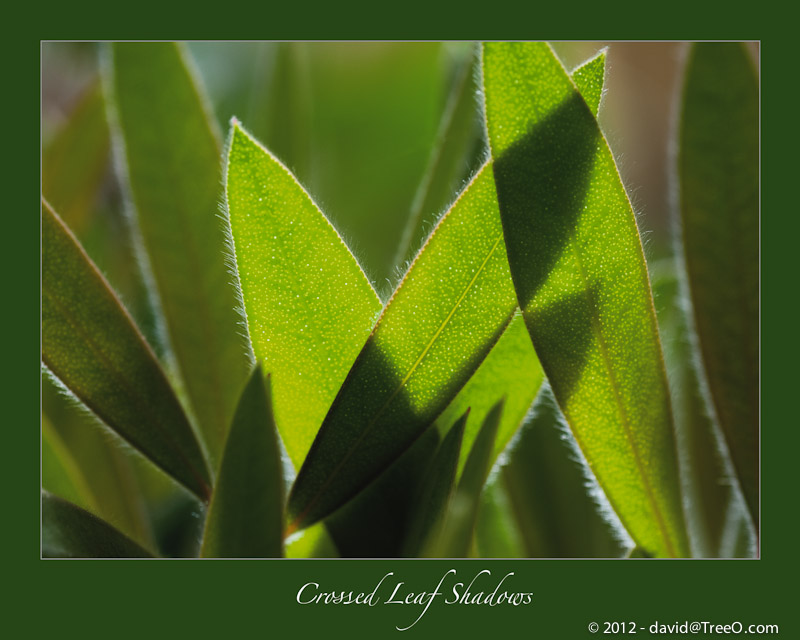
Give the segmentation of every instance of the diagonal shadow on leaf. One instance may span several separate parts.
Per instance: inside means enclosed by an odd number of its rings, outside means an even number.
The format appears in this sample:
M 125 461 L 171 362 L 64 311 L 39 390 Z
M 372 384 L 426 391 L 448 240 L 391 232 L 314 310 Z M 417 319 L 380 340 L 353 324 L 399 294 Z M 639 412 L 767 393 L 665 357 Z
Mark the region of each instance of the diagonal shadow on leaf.
M 541 340 L 548 341 L 550 351 L 547 355 L 550 365 L 559 371 L 560 375 L 557 381 L 562 402 L 567 403 L 575 387 L 580 380 L 592 345 L 592 314 L 596 313 L 596 287 L 591 287 L 587 290 L 566 295 L 541 309 L 532 312 L 531 324 L 536 326 Z
M 545 281 L 567 244 L 578 223 L 589 185 L 599 131 L 592 120 L 581 116 L 587 107 L 579 93 L 574 93 L 545 119 L 532 128 L 526 136 L 508 148 L 494 163 L 493 168 L 500 206 L 505 213 L 502 218 L 510 264 L 521 263 L 528 265 L 525 280 L 515 280 L 520 307 L 525 308 Z M 523 226 L 531 231 L 522 237 L 514 231 Z M 535 261 L 527 258 L 530 253 L 538 256 Z

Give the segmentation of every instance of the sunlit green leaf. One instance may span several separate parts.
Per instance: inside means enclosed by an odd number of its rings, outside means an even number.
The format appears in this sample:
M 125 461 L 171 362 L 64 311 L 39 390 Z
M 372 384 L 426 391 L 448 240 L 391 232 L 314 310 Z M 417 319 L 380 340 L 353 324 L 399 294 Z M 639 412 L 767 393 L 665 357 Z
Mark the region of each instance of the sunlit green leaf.
M 581 65 L 572 72 L 571 76 L 578 90 L 592 112 L 596 115 L 598 111 L 603 91 L 606 56 L 606 51 L 603 50 L 592 58 Z
M 488 130 L 494 163 L 493 168 L 512 276 L 529 333 L 556 397 L 596 477 L 631 535 L 642 547 L 664 556 L 686 556 L 689 552 L 682 512 L 669 396 L 644 259 L 633 213 L 606 143 L 588 106 L 547 44 L 540 43 L 490 43 L 483 46 L 483 72 Z
M 247 371 L 247 354 L 239 334 L 236 296 L 224 260 L 225 232 L 218 216 L 222 194 L 219 134 L 209 118 L 201 89 L 191 72 L 184 48 L 173 43 L 115 43 L 108 48 L 106 78 L 113 116 L 112 121 L 118 159 L 126 171 L 124 178 L 129 190 L 141 236 L 165 319 L 171 344 L 197 420 L 212 457 L 217 460 Z
M 481 496 L 481 502 L 475 527 L 475 536 L 474 540 L 477 556 L 484 558 L 517 558 L 528 557 L 522 538 L 501 474 L 493 472 L 490 476 Z
M 241 397 L 228 436 L 219 472 L 207 515 L 201 555 L 205 557 L 281 557 L 283 553 L 283 473 L 269 390 L 269 379 L 265 380 L 259 364 L 254 369 Z
M 105 280 L 90 261 L 73 236 L 49 206 L 42 203 L 42 360 L 49 370 L 79 399 L 113 430 L 157 465 L 201 498 L 209 494 L 210 477 L 203 454 L 187 419 L 155 357 Z
M 405 557 L 416 557 L 420 555 L 424 545 L 444 517 L 455 486 L 459 457 L 462 447 L 464 432 L 469 414 L 468 409 L 451 427 L 438 449 L 420 485 L 411 514 L 408 532 L 405 538 L 404 553 Z
M 456 490 L 451 495 L 441 527 L 435 529 L 426 542 L 423 554 L 428 557 L 448 557 L 453 558 L 468 557 L 472 545 L 482 492 L 492 465 L 494 442 L 502 415 L 503 405 L 502 401 L 493 407 L 486 417 L 470 451 Z
M 714 411 L 730 452 L 753 522 L 758 526 L 759 464 L 759 112 L 758 79 L 753 61 L 742 43 L 698 43 L 691 48 L 687 65 L 680 128 L 678 165 L 682 235 L 696 331 Z
M 67 501 L 42 491 L 42 556 L 50 558 L 141 558 L 152 557 L 151 553 L 99 518 Z
M 335 230 L 287 169 L 234 122 L 228 157 L 226 193 L 236 261 L 247 320 L 247 327 L 255 355 L 271 373 L 275 419 L 290 457 L 296 467 L 300 466 L 329 407 L 372 327 L 381 304 L 359 266 Z

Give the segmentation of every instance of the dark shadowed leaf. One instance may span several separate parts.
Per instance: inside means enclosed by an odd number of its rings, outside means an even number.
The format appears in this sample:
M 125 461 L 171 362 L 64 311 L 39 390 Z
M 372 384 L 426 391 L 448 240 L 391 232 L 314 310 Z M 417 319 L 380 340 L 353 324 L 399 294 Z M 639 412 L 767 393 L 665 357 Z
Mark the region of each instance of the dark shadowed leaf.
M 206 519 L 205 531 L 201 553 L 202 557 L 281 557 L 283 553 L 283 473 L 269 390 L 269 378 L 265 381 L 260 364 L 253 371 L 240 399 L 228 436 L 219 472 Z
M 531 338 L 556 397 L 596 477 L 631 535 L 640 545 L 660 556 L 687 556 L 689 552 L 682 512 L 669 394 L 642 249 L 633 213 L 609 150 L 592 113 L 548 45 L 541 43 L 488 43 L 483 47 L 483 74 L 487 121 L 498 198 L 513 281 Z
M 52 558 L 143 558 L 152 557 L 151 553 L 137 544 L 104 521 L 71 503 L 43 491 L 42 496 L 42 556 Z
M 441 444 L 420 486 L 410 518 L 409 530 L 405 540 L 404 553 L 405 557 L 418 557 L 422 551 L 425 543 L 443 519 L 455 486 L 459 457 L 462 447 L 465 426 L 469 415 L 468 409 L 451 427 Z
M 157 465 L 201 498 L 209 495 L 210 476 L 201 448 L 179 403 L 155 357 L 112 290 L 63 223 L 44 201 L 42 207 L 42 360 L 49 370 L 80 400 L 113 430 Z
M 699 43 L 692 46 L 687 63 L 680 128 L 678 169 L 683 243 L 696 332 L 714 412 L 724 436 L 753 521 L 758 528 L 759 462 L 759 108 L 758 79 L 753 61 L 742 43 Z
M 440 524 L 434 527 L 423 548 L 425 557 L 438 557 L 461 558 L 470 556 L 476 523 L 481 502 L 481 495 L 492 465 L 494 444 L 503 411 L 503 401 L 494 406 L 486 417 L 470 451 L 456 490 L 452 494 Z
M 115 148 L 129 193 L 172 347 L 196 417 L 213 460 L 217 460 L 247 371 L 248 355 L 239 333 L 236 294 L 224 261 L 225 230 L 218 216 L 222 196 L 221 145 L 219 134 L 209 117 L 205 100 L 188 63 L 188 53 L 176 43 L 128 43 L 111 44 L 107 50 L 106 78 Z

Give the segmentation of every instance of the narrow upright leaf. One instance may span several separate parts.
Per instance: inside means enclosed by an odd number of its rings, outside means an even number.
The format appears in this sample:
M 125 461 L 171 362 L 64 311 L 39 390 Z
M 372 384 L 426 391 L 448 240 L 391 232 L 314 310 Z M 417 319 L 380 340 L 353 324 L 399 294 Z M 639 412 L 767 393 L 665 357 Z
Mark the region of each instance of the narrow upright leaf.
M 45 365 L 90 409 L 113 430 L 157 465 L 204 500 L 209 494 L 210 477 L 203 454 L 185 415 L 157 360 L 115 295 L 69 231 L 44 201 L 42 207 L 42 359 Z
M 247 320 L 247 327 L 256 357 L 271 372 L 275 418 L 288 453 L 295 466 L 300 466 L 329 407 L 348 370 L 368 336 L 381 305 L 364 274 L 337 233 L 304 190 L 284 166 L 234 122 L 228 155 L 226 195 L 236 261 Z
M 477 99 L 477 85 L 475 77 L 476 51 L 463 56 L 455 75 L 428 161 L 428 165 L 413 199 L 408 220 L 395 257 L 395 265 L 400 266 L 413 256 L 413 252 L 425 238 L 425 224 L 447 207 L 457 194 L 460 181 L 466 179 L 474 168 L 470 166 L 474 149 L 480 141 L 480 117 Z
M 592 469 L 627 529 L 640 545 L 660 556 L 685 556 L 689 553 L 682 512 L 670 402 L 647 274 L 634 216 L 608 147 L 590 110 L 548 45 L 541 43 L 488 43 L 483 48 L 483 76 L 486 99 L 486 113 L 498 199 L 513 280 L 529 333 L 556 397 Z
M 459 457 L 462 447 L 465 426 L 469 415 L 468 409 L 451 427 L 441 444 L 421 484 L 404 546 L 404 554 L 408 557 L 417 557 L 422 550 L 423 545 L 443 518 L 455 486 Z
M 213 458 L 218 458 L 247 370 L 247 355 L 239 334 L 236 295 L 224 261 L 225 233 L 218 215 L 221 196 L 221 146 L 217 130 L 213 127 L 200 89 L 187 64 L 187 52 L 176 43 L 115 43 L 108 48 L 107 80 L 112 109 L 112 121 L 118 159 L 127 171 L 126 180 L 166 323 L 170 340 L 196 417 Z
M 468 557 L 472 542 L 480 504 L 482 491 L 491 469 L 494 442 L 501 419 L 503 408 L 502 400 L 494 406 L 486 417 L 480 430 L 472 446 L 457 488 L 450 500 L 441 529 L 434 532 L 433 537 L 427 541 L 425 556 L 430 556 L 455 558 Z
M 52 558 L 143 558 L 152 557 L 151 553 L 99 518 L 67 501 L 42 491 L 42 556 Z
M 753 521 L 758 528 L 759 464 L 759 113 L 758 80 L 753 62 L 742 43 L 699 43 L 692 46 L 687 64 L 680 131 L 678 166 L 683 244 L 696 331 L 711 400 Z
M 241 397 L 228 436 L 217 480 L 207 516 L 201 555 L 205 557 L 249 557 L 253 558 L 278 557 L 283 556 L 283 473 L 269 390 L 269 378 L 265 381 L 259 364 L 254 369 Z
M 63 498 L 83 508 L 93 510 L 97 509 L 95 500 L 89 488 L 81 470 L 48 419 L 43 414 L 42 419 L 41 443 L 42 451 L 42 488 Z

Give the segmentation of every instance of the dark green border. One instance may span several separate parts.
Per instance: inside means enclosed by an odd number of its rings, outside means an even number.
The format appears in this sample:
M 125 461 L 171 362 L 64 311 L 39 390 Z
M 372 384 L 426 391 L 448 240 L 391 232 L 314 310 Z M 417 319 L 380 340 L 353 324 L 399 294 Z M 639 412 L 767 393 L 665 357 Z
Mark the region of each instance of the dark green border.
M 796 637 L 794 572 L 795 468 L 788 459 L 797 449 L 797 419 L 785 399 L 797 396 L 795 356 L 785 337 L 796 333 L 796 254 L 786 246 L 796 238 L 796 205 L 784 195 L 782 185 L 796 185 L 796 154 L 789 150 L 792 94 L 775 90 L 792 87 L 795 75 L 780 67 L 794 58 L 784 37 L 764 37 L 760 18 L 743 15 L 738 25 L 725 26 L 718 13 L 703 20 L 692 11 L 676 12 L 674 4 L 653 7 L 638 3 L 627 9 L 596 4 L 581 19 L 574 6 L 564 7 L 562 17 L 532 5 L 524 17 L 493 3 L 493 18 L 476 11 L 466 27 L 451 7 L 431 16 L 433 6 L 394 5 L 383 13 L 374 2 L 359 9 L 328 3 L 308 25 L 309 6 L 289 17 L 271 2 L 258 19 L 236 24 L 237 16 L 204 14 L 205 26 L 188 25 L 198 19 L 185 13 L 170 16 L 166 25 L 161 7 L 103 5 L 90 14 L 70 7 L 68 17 L 40 8 L 23 29 L 33 31 L 3 47 L 7 66 L 17 65 L 6 82 L 6 165 L 14 177 L 6 183 L 5 249 L 2 253 L 7 291 L 3 314 L 6 339 L 5 379 L 12 389 L 4 400 L 13 408 L 3 427 L 12 438 L 2 462 L 6 501 L 13 506 L 2 518 L 9 570 L 4 573 L 13 597 L 28 606 L 9 606 L 12 616 L 24 614 L 25 627 L 36 635 L 82 631 L 87 637 L 272 637 L 279 632 L 306 639 L 313 631 L 365 637 L 397 636 L 394 626 L 407 624 L 414 607 L 301 607 L 294 600 L 298 587 L 310 580 L 344 590 L 370 588 L 389 571 L 413 590 L 430 590 L 448 569 L 456 568 L 461 578 L 489 568 L 496 577 L 514 570 L 514 585 L 534 593 L 533 604 L 524 608 L 435 605 L 407 635 L 434 637 L 457 634 L 469 638 L 501 633 L 514 637 L 587 638 L 590 621 L 674 622 L 687 620 L 779 624 L 782 637 Z M 762 38 L 763 135 L 762 314 L 763 391 L 762 561 L 242 561 L 156 561 L 39 561 L 39 479 L 38 475 L 39 365 L 35 357 L 39 342 L 39 289 L 38 147 L 30 141 L 39 129 L 39 40 L 54 38 L 202 38 L 398 39 L 643 38 L 643 29 L 649 38 Z M 23 104 L 10 104 L 9 92 L 23 96 Z M 624 13 L 627 29 L 616 23 Z

